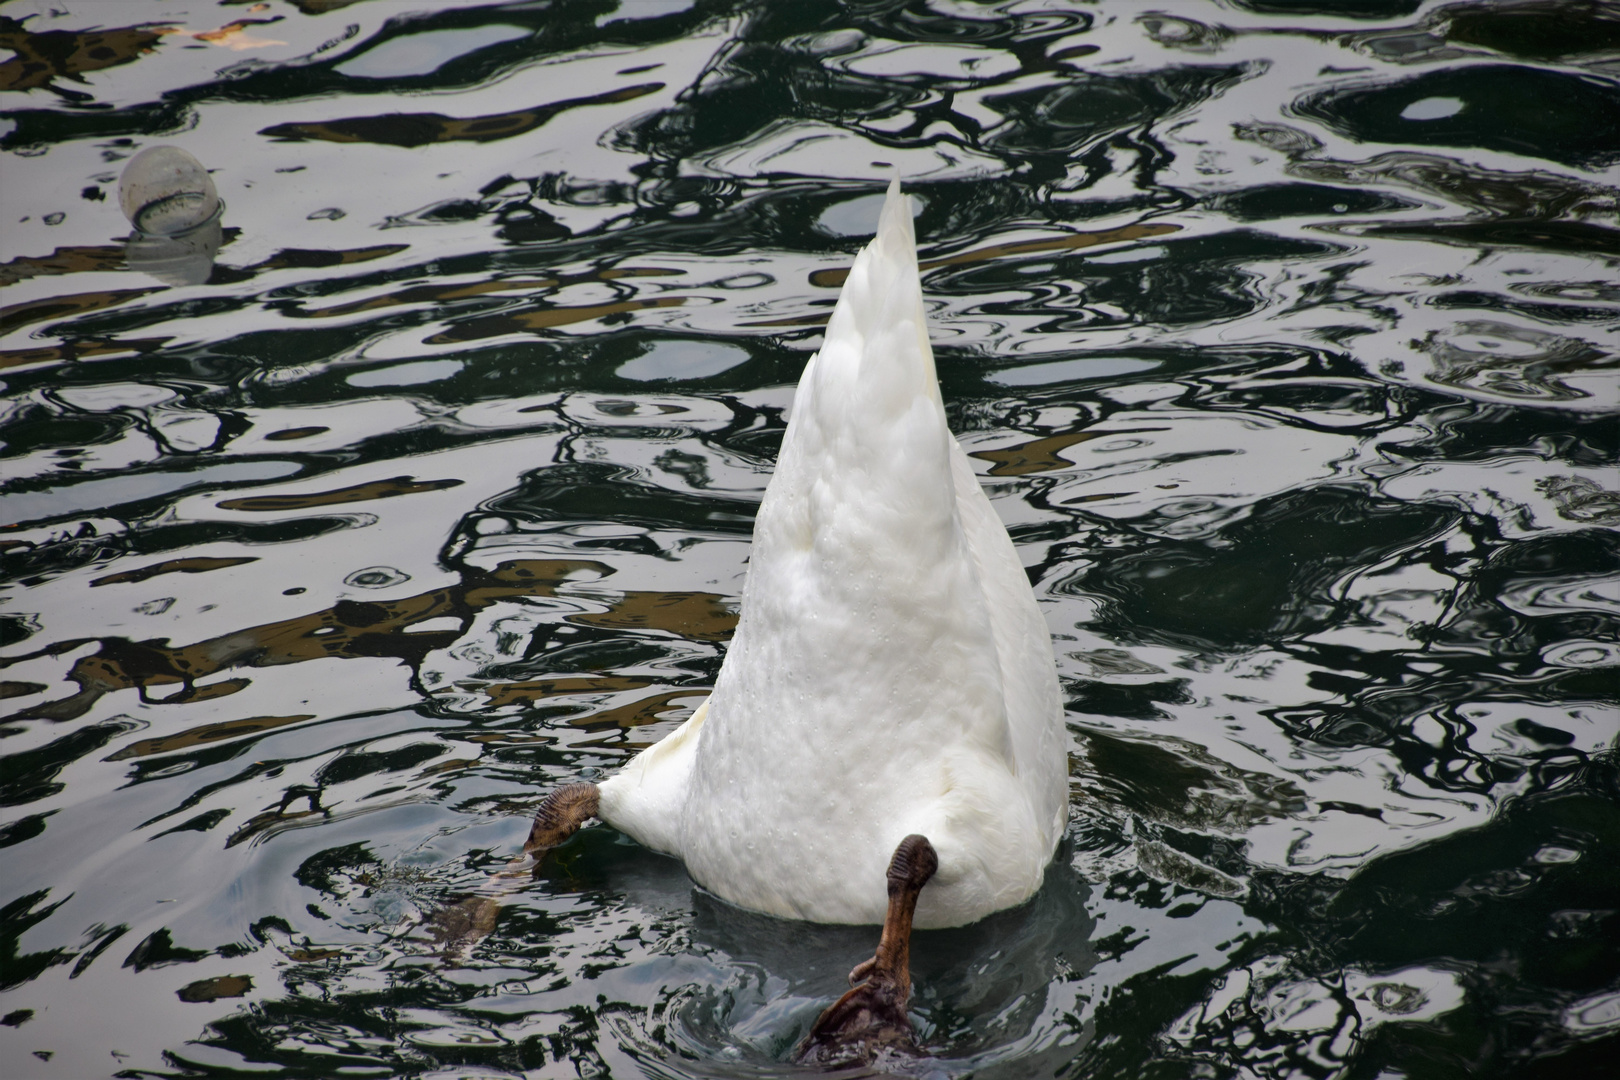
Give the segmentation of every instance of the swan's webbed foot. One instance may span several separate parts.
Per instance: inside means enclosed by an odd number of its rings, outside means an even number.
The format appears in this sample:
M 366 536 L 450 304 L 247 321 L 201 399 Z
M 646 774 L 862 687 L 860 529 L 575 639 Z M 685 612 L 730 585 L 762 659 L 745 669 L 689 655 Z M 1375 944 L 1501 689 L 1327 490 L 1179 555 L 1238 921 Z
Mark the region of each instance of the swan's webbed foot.
M 538 809 L 529 836 L 524 845 L 524 852 L 539 859 L 550 849 L 560 845 L 570 837 L 586 822 L 597 814 L 599 809 L 599 791 L 596 785 L 588 782 L 576 782 L 555 789 L 547 796 Z
M 563 843 L 599 811 L 599 792 L 595 784 L 579 782 L 562 786 L 549 793 L 538 808 L 523 854 L 489 877 L 478 891 L 458 903 L 439 909 L 428 921 L 428 931 L 446 961 L 458 959 L 460 952 L 492 931 L 504 896 L 518 888 L 517 881 L 539 865 L 547 851 Z
M 854 987 L 824 1011 L 794 1055 L 800 1063 L 829 1064 L 872 1059 L 886 1049 L 917 1054 L 914 1032 L 905 1009 L 910 997 L 909 948 L 913 917 L 919 893 L 938 868 L 938 857 L 926 838 L 916 834 L 906 837 L 896 849 L 887 874 L 889 906 L 876 954 L 853 969 L 849 978 Z

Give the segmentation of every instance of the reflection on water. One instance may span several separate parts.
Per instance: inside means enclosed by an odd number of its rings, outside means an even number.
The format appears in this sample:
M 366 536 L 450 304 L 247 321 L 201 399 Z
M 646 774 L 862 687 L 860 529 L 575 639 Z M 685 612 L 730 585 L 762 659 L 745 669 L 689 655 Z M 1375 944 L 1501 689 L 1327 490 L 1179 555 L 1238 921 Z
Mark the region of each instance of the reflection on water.
M 1241 0 L 1173 5 L 665 2 L 399 5 L 372 0 L 273 0 L 200 9 L 12 0 L 0 18 L 4 210 L 0 294 L 0 702 L 0 1066 L 7 1075 L 773 1075 L 871 943 L 870 929 L 786 925 L 714 902 L 673 863 L 597 826 L 511 888 L 489 933 L 447 962 L 431 938 L 432 914 L 480 893 L 522 845 L 528 812 L 552 785 L 602 774 L 672 729 L 708 694 L 734 622 L 752 524 L 800 371 L 894 172 L 912 189 L 946 407 L 1027 565 L 1055 638 L 1073 738 L 1070 834 L 1036 899 L 970 928 L 918 935 L 916 1023 L 945 1076 L 1598 1076 L 1620 1050 L 1620 767 L 1619 366 L 1619 14 L 1596 0 Z M 129 237 L 118 180 L 142 151 L 168 144 L 194 156 L 226 213 Z

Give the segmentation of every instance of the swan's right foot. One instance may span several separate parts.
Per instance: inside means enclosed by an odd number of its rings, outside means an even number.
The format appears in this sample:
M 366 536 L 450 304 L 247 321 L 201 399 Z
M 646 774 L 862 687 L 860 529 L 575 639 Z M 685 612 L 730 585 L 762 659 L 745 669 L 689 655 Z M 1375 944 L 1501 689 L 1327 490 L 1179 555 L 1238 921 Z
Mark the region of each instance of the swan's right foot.
M 889 906 L 876 954 L 853 969 L 849 981 L 857 984 L 823 1013 L 795 1054 L 801 1063 L 832 1064 L 858 1059 L 870 1060 L 885 1048 L 916 1054 L 914 1031 L 905 1010 L 910 997 L 909 942 L 918 894 L 938 869 L 938 856 L 926 838 L 916 834 L 906 837 L 896 849 L 887 874 Z

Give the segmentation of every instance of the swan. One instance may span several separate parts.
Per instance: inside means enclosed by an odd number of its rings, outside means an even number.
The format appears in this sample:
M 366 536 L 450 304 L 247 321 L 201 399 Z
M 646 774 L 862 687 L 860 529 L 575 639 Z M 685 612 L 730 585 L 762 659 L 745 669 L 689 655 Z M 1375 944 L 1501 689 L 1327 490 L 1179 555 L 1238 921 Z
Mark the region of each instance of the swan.
M 817 352 L 802 371 L 775 471 L 758 510 L 740 617 L 712 694 L 684 724 L 601 782 L 568 784 L 546 797 L 524 850 L 539 857 L 594 816 L 644 845 L 681 859 L 695 882 L 727 902 L 787 919 L 884 926 L 877 954 L 850 975 L 856 987 L 825 1012 L 800 1050 L 801 1059 L 849 1047 L 908 1043 L 909 929 L 963 925 L 1025 901 L 1037 890 L 1065 828 L 1068 804 L 1066 739 L 1051 640 L 1011 541 L 948 427 L 926 329 L 909 198 L 894 180 L 888 189 L 876 236 L 856 257 Z

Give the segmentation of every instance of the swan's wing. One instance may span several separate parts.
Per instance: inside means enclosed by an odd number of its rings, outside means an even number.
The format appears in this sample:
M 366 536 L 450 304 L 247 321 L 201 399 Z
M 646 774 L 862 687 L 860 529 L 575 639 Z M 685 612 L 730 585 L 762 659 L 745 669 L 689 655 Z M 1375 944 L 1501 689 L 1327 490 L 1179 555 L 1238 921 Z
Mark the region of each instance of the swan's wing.
M 952 459 L 959 514 L 983 583 L 1003 681 L 1009 732 L 1017 775 L 1032 804 L 1035 819 L 1046 832 L 1047 855 L 1054 851 L 1066 825 L 1068 806 L 1067 739 L 1050 633 L 1011 539 L 980 485 L 966 454 L 954 443 Z

